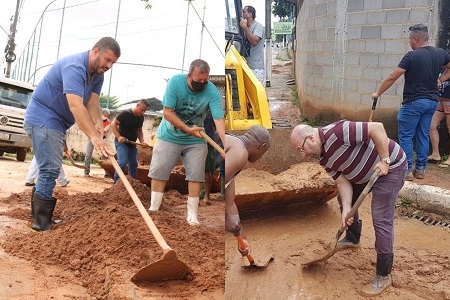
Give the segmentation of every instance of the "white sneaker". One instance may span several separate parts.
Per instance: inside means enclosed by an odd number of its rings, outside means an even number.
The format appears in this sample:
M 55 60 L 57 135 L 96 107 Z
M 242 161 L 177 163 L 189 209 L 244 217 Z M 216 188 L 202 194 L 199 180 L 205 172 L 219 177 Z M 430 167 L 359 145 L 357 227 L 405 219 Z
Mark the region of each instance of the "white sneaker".
M 61 183 L 60 182 L 61 187 L 66 187 L 70 182 L 69 178 L 68 180 L 67 178 L 66 180 Z

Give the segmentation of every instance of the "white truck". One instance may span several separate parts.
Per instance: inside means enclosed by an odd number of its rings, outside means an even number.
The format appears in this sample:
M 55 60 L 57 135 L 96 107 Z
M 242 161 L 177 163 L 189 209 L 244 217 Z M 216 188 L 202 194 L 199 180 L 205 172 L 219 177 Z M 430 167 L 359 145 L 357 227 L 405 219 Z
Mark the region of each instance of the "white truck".
M 27 137 L 23 128 L 25 112 L 27 106 L 31 98 L 31 95 L 34 89 L 33 85 L 23 82 L 4 77 L 0 77 L 0 157 L 5 153 L 15 153 L 18 161 L 25 161 L 27 152 L 31 149 L 32 144 L 30 138 Z

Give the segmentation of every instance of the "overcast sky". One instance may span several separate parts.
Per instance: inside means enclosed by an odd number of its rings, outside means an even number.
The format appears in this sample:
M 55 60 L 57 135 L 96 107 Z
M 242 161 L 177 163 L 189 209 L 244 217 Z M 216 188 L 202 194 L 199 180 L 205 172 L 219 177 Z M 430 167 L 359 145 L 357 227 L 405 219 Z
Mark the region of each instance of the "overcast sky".
M 116 38 L 121 47 L 122 55 L 117 62 L 136 64 L 136 65 L 115 64 L 112 70 L 106 73 L 102 93 L 117 97 L 123 102 L 142 98 L 155 97 L 162 99 L 167 79 L 180 72 L 182 67 L 187 70 L 191 61 L 201 57 L 211 65 L 211 74 L 224 74 L 223 50 L 224 46 L 224 8 L 221 0 L 194 0 L 189 8 L 189 19 L 188 15 L 188 0 L 151 0 L 152 9 L 148 10 L 144 9 L 145 3 L 139 0 L 63 0 L 47 1 L 24 0 L 16 33 L 16 54 L 18 58 L 22 54 L 27 43 L 30 39 L 46 6 L 51 3 L 43 17 L 42 35 L 40 42 L 34 41 L 35 45 L 39 44 L 39 59 L 36 67 L 41 69 L 36 72 L 36 84 L 48 70 L 49 67 L 41 67 L 56 61 L 59 48 L 59 57 L 91 49 L 98 39 L 104 36 L 115 36 L 118 7 L 120 2 L 120 11 Z M 15 13 L 16 0 L 2 0 L 2 8 L 0 12 L 0 25 L 9 33 L 10 19 Z M 3 51 L 7 41 L 7 35 L 0 28 L 0 46 Z M 3 75 L 6 64 L 2 52 L 1 67 Z M 141 64 L 166 67 L 165 68 L 136 66 Z M 66 5 L 63 23 L 62 18 L 64 1 Z M 205 27 L 202 34 L 202 22 L 203 14 Z M 37 32 L 41 30 L 39 25 Z M 59 43 L 60 31 L 61 39 Z
M 116 38 L 121 47 L 122 55 L 112 69 L 106 73 L 102 92 L 106 95 L 116 96 L 122 102 L 143 98 L 155 97 L 162 99 L 167 79 L 180 72 L 182 67 L 187 70 L 191 61 L 198 58 L 206 60 L 211 65 L 211 74 L 224 74 L 224 2 L 220 0 L 193 0 L 188 12 L 188 0 L 150 0 L 153 9 L 145 10 L 145 3 L 140 0 L 23 0 L 16 35 L 16 54 L 18 59 L 12 66 L 18 63 L 19 56 L 28 51 L 25 47 L 32 37 L 33 31 L 42 32 L 40 40 L 31 40 L 34 58 L 39 57 L 36 66 L 32 63 L 32 70 L 38 69 L 34 78 L 25 78 L 36 85 L 56 59 L 75 53 L 91 49 L 97 40 L 104 36 L 115 37 L 118 7 L 120 2 L 120 12 Z M 9 34 L 11 19 L 15 12 L 16 0 L 1 0 L 0 25 Z M 244 1 L 241 4 L 255 6 L 258 22 L 265 24 L 265 0 Z M 3 76 L 6 65 L 3 52 L 7 41 L 7 35 L 0 28 L 0 49 L 2 49 L 1 68 Z M 204 16 L 205 27 L 202 34 L 201 20 Z M 66 7 L 62 21 L 64 1 Z M 42 15 L 42 21 L 42 30 L 39 21 Z M 38 45 L 40 50 L 36 55 Z M 133 65 L 118 64 L 128 63 Z

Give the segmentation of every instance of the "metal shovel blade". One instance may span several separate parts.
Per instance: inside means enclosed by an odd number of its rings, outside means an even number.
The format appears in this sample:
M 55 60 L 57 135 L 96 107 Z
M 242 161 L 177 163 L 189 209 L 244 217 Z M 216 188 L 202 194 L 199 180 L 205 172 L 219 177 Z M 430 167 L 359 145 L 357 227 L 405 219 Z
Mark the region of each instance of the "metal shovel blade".
M 347 214 L 346 219 L 347 220 L 355 215 L 361 204 L 367 195 L 378 178 L 379 169 L 376 169 L 374 173 L 371 176 L 368 182 L 363 190 L 355 202 L 355 203 L 349 213 Z M 310 261 L 301 265 L 304 267 L 309 267 L 318 263 L 326 260 L 335 254 L 339 250 L 337 246 L 338 241 L 346 229 L 345 227 L 341 226 L 337 232 L 332 243 L 331 242 L 330 248 L 327 253 L 323 256 L 319 258 Z
M 68 157 L 72 165 L 78 168 L 87 170 L 88 172 L 89 170 L 89 168 L 88 168 L 83 165 L 77 164 L 74 160 L 69 153 L 70 152 L 65 152 L 67 157 Z
M 178 259 L 174 250 L 169 250 L 162 255 L 161 259 L 149 264 L 142 268 L 132 277 L 131 282 L 150 282 L 170 280 L 179 279 L 184 279 L 187 275 L 189 271 L 188 267 L 182 262 Z
M 254 260 L 248 265 L 244 265 L 243 264 L 242 269 L 247 270 L 260 270 L 264 269 L 268 266 L 270 262 L 274 261 L 274 257 L 272 255 L 269 259 L 265 259 L 267 260 L 263 263 L 262 264 L 260 263 L 257 264 Z
M 319 258 L 312 260 L 303 264 L 302 265 L 302 266 L 307 268 L 320 262 L 326 261 L 326 260 L 334 255 L 338 250 L 337 243 L 339 239 L 345 230 L 344 226 L 343 228 L 342 226 L 338 231 L 335 238 L 334 242 L 332 242 L 327 253 L 323 256 Z

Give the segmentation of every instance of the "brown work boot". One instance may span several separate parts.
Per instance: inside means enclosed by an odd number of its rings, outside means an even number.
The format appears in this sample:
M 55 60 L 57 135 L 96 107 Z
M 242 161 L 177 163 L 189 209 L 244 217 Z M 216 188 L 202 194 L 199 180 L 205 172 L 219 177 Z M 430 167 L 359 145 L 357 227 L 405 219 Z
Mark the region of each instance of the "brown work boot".
M 419 170 L 415 169 L 413 172 L 413 176 L 418 179 L 424 179 L 425 171 L 426 170 Z
M 382 276 L 377 274 L 373 280 L 372 281 L 372 282 L 365 286 L 364 287 L 361 291 L 362 294 L 369 297 L 378 295 L 391 286 L 392 286 L 392 281 L 391 274 L 390 274 L 386 276 Z
M 408 172 L 406 176 L 406 181 L 413 181 L 414 177 L 412 172 Z

